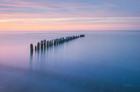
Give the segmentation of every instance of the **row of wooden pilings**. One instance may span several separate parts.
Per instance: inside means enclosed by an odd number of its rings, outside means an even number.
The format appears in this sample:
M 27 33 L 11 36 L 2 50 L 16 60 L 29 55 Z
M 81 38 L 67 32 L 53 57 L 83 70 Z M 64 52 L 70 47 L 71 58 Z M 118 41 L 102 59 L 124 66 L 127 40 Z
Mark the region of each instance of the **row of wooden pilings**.
M 69 41 L 83 37 L 85 37 L 85 35 L 83 34 L 80 35 L 72 36 L 63 37 L 56 39 L 46 41 L 48 40 L 41 40 L 41 41 L 37 43 L 38 44 L 34 46 L 31 42 L 30 47 L 30 52 L 32 55 L 34 51 L 37 52 L 45 50 L 45 49 L 53 46 L 58 46 L 56 45 L 62 44 L 66 42 L 70 42 Z

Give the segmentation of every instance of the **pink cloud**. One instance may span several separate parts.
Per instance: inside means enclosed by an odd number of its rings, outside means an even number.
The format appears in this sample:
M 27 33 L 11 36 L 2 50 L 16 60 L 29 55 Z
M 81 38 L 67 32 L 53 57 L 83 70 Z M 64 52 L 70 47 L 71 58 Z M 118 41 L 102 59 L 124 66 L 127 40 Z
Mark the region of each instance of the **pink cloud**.
M 21 8 L 46 8 L 44 7 L 50 8 L 55 6 L 50 5 L 46 3 L 42 3 L 32 2 L 26 1 L 16 0 L 12 1 L 14 0 L 6 0 L 8 1 L 4 1 L 3 3 L 0 3 L 0 6 L 2 6 L 6 7 L 4 6 L 8 7 Z

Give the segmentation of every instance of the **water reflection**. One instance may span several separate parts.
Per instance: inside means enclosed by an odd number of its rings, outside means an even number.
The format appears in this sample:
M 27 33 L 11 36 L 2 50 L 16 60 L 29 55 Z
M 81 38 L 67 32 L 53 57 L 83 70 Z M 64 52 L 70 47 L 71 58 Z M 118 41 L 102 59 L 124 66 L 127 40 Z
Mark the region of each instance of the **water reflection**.
M 139 75 L 140 69 L 140 50 L 139 48 L 140 44 L 140 40 L 138 40 L 140 37 L 140 33 L 132 33 L 128 32 L 122 33 L 105 33 L 101 32 L 103 33 L 98 33 L 86 34 L 86 38 L 80 39 L 63 44 L 56 45 L 48 48 L 45 50 L 35 51 L 35 46 L 33 53 L 30 53 L 30 49 L 27 48 L 31 41 L 36 46 L 36 40 L 41 40 L 41 39 L 49 36 L 51 34 L 37 34 L 34 38 L 34 35 L 18 36 L 14 36 L 13 42 L 11 39 L 8 39 L 7 44 L 1 44 L 0 47 L 0 92 L 42 92 L 46 91 L 51 92 L 140 92 L 140 73 Z M 63 36 L 68 34 L 61 35 L 57 36 L 56 35 L 51 38 L 46 39 L 53 39 L 57 37 Z M 9 67 L 1 67 L 2 63 Z M 2 41 L 6 43 L 7 38 Z M 28 70 L 30 66 L 32 71 Z M 28 37 L 32 38 L 30 41 Z M 9 46 L 9 43 L 13 45 Z M 20 39 L 23 37 L 23 40 Z
M 30 66 L 31 70 L 32 70 L 34 66 L 32 65 L 35 65 L 35 68 L 39 67 L 37 68 L 40 70 L 44 70 L 44 67 L 46 67 L 45 63 L 47 56 L 48 52 L 54 53 L 55 52 L 54 49 L 63 45 L 69 42 L 79 38 L 85 37 L 86 36 L 82 34 L 82 35 L 71 36 L 63 37 L 51 40 L 45 41 L 47 40 L 41 40 L 40 42 L 36 42 L 38 43 L 34 46 L 33 44 L 30 44 Z M 33 64 L 34 63 L 35 63 L 37 64 Z

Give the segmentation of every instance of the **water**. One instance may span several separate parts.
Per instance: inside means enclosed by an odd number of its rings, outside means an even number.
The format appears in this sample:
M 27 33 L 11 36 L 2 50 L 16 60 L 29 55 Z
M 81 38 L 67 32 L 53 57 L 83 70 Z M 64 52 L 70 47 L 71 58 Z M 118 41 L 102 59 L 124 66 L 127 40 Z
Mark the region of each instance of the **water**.
M 32 43 L 36 44 L 39 41 L 43 39 L 51 39 L 65 36 L 69 36 L 77 34 L 81 34 L 81 32 L 69 32 L 37 33 L 29 33 L 23 32 L 19 33 L 13 32 L 15 33 L 1 33 L 0 36 L 0 92 L 140 92 L 140 32 L 85 32 L 86 36 L 87 37 L 78 39 L 72 41 L 49 49 L 45 52 L 41 53 L 34 53 L 32 57 L 30 55 L 29 44 Z

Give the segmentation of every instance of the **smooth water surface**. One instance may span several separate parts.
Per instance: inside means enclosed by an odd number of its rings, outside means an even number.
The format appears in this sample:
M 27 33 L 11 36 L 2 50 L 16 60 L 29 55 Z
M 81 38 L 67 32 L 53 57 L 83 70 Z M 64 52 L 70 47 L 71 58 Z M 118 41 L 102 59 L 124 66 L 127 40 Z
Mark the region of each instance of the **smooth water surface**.
M 78 39 L 47 49 L 45 52 L 35 53 L 31 57 L 29 46 L 31 42 L 35 44 L 39 41 L 45 39 L 51 39 L 68 36 L 79 34 L 82 32 L 66 32 L 34 33 L 28 33 L 22 32 L 20 33 L 0 33 L 0 92 L 140 92 L 140 32 L 85 32 L 86 37 Z

